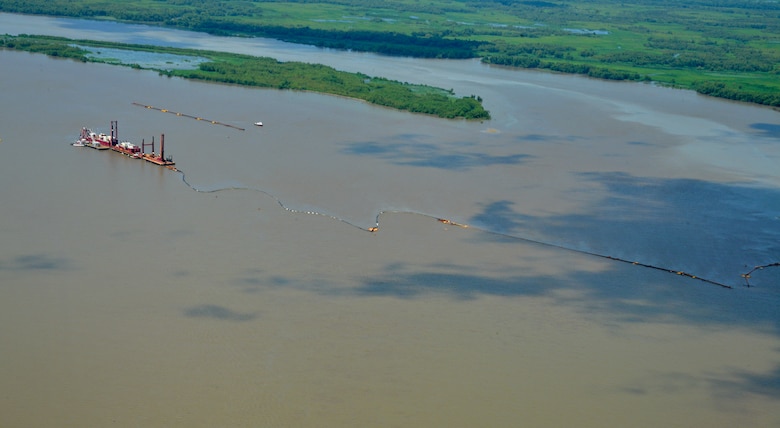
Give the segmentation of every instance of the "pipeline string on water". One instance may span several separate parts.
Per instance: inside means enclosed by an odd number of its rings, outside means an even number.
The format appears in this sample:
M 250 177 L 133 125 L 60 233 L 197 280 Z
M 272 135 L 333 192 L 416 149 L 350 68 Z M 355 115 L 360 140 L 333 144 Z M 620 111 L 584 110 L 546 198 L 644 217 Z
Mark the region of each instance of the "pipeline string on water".
M 740 276 L 745 280 L 745 287 L 751 287 L 750 280 L 752 274 L 757 271 L 772 267 L 780 267 L 780 262 L 777 262 L 764 265 L 760 265 L 756 266 L 749 271 Z
M 146 105 L 136 102 L 132 102 L 132 104 L 141 107 L 152 110 L 155 110 L 166 113 L 170 113 L 180 117 L 185 117 L 205 122 L 216 125 L 220 125 L 242 131 L 246 129 L 233 125 L 214 120 L 211 120 L 196 116 L 168 110 L 168 109 L 161 108 L 150 105 Z
M 405 213 L 419 215 L 433 219 L 444 224 L 465 228 L 469 228 L 468 225 L 420 212 L 383 210 L 378 213 L 375 218 L 375 225 L 367 228 L 361 226 L 339 217 L 314 211 L 299 210 L 288 207 L 276 196 L 266 191 L 248 187 L 230 187 L 208 190 L 199 189 L 187 181 L 186 176 L 180 169 L 171 169 L 182 174 L 182 180 L 188 187 L 197 192 L 204 193 L 212 193 L 230 190 L 248 190 L 258 192 L 272 198 L 281 208 L 290 213 L 323 216 L 349 225 L 359 229 L 374 233 L 379 231 L 380 217 L 386 213 Z M 549 247 L 590 256 L 650 269 L 661 271 L 699 281 L 707 284 L 729 289 L 734 288 L 727 284 L 714 280 L 706 278 L 684 271 L 608 255 L 552 243 L 483 229 L 478 230 L 502 237 Z M 755 267 L 741 276 L 745 281 L 745 286 L 750 287 L 749 279 L 755 271 L 773 267 L 780 267 L 780 262 Z
M 587 255 L 662 271 L 686 277 L 725 288 L 732 289 L 729 285 L 716 281 L 704 278 L 682 271 L 630 260 L 542 241 L 525 238 L 493 231 L 483 230 L 483 232 L 499 235 L 505 238 L 515 239 Z M 375 226 L 364 228 L 339 217 L 312 211 L 295 210 L 284 205 L 282 201 L 275 196 L 265 191 L 246 187 L 232 187 L 205 191 L 198 189 L 187 182 L 186 177 L 182 171 L 174 167 L 167 167 L 173 171 L 182 173 L 182 181 L 192 189 L 198 192 L 210 193 L 225 190 L 253 190 L 264 194 L 275 200 L 279 206 L 288 212 L 322 216 L 330 218 L 370 232 L 377 232 L 379 228 L 379 216 L 390 211 L 380 211 L 375 218 Z M 172 111 L 150 105 L 133 102 L 134 105 L 182 117 L 186 117 L 213 124 L 232 128 L 242 131 L 246 129 L 237 126 L 192 115 Z M 780 267 L 780 262 L 757 266 L 740 276 L 745 280 L 745 286 L 750 287 L 750 277 L 756 271 L 772 267 Z M 461 224 L 420 212 L 405 211 L 403 212 L 421 215 L 431 218 L 443 223 L 461 227 L 468 227 L 468 225 Z M 402 211 L 391 211 L 398 213 Z

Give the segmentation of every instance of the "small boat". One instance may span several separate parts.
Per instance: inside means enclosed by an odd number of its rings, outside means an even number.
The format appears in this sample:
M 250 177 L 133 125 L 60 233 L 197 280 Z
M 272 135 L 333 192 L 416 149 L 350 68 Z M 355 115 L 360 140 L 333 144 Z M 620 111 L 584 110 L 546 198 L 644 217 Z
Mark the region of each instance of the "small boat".
M 254 125 L 257 126 L 262 127 L 263 125 L 263 123 L 259 121 L 257 122 L 255 122 Z
M 80 139 L 79 139 L 72 143 L 72 146 L 77 147 L 85 147 L 86 145 L 84 140 Z

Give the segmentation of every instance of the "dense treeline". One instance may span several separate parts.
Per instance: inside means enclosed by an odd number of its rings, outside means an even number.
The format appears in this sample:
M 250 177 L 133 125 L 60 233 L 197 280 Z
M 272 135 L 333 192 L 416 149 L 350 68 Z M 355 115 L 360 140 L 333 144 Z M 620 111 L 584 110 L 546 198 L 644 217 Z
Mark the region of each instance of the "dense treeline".
M 86 3 L 58 0 L 2 0 L 0 4 L 0 10 L 12 12 L 90 18 L 112 17 L 117 20 L 158 24 L 218 35 L 240 35 L 272 38 L 294 43 L 309 44 L 321 47 L 381 53 L 387 55 L 432 58 L 464 59 L 477 57 L 480 43 L 474 41 L 446 38 L 439 35 L 420 37 L 393 32 L 367 31 L 340 31 L 317 29 L 305 25 L 290 27 L 274 25 L 263 25 L 233 18 L 262 16 L 262 10 L 249 2 L 212 1 L 200 0 L 170 0 L 157 5 L 145 3 L 137 5 L 121 3 Z
M 80 48 L 71 45 L 65 42 L 67 39 L 52 37 L 28 37 L 22 36 L 18 37 L 0 36 L 0 47 L 31 52 L 44 54 L 55 57 L 69 58 L 87 62 L 86 51 Z
M 377 52 L 382 54 L 432 58 L 463 58 L 482 57 L 485 62 L 513 67 L 545 69 L 615 80 L 651 80 L 666 84 L 699 90 L 703 93 L 776 106 L 773 95 L 780 92 L 780 39 L 780 2 L 744 0 L 637 0 L 630 2 L 619 0 L 429 0 L 424 2 L 400 0 L 0 0 L 0 11 L 115 20 L 173 27 L 222 35 L 260 36 L 330 48 Z
M 590 77 L 608 80 L 641 80 L 648 79 L 635 72 L 594 66 L 589 64 L 555 61 L 540 60 L 536 58 L 528 56 L 521 57 L 496 55 L 483 58 L 483 62 L 491 64 L 534 69 L 543 69 L 565 73 L 586 75 Z
M 599 67 L 582 63 L 550 61 L 529 56 L 508 56 L 494 55 L 485 57 L 483 61 L 490 64 L 518 67 L 530 69 L 544 69 L 559 72 L 586 75 L 591 77 L 609 80 L 650 80 L 649 76 L 643 76 L 635 71 L 621 70 L 613 68 Z M 689 87 L 702 94 L 716 97 L 776 107 L 780 107 L 780 93 L 774 88 L 754 84 L 755 89 L 748 89 L 734 83 L 717 82 L 704 80 L 695 80 Z M 623 64 L 638 64 L 634 61 L 627 60 Z M 738 69 L 745 70 L 747 64 L 742 64 Z M 702 67 L 707 63 L 701 62 L 698 66 Z M 769 64 L 769 67 L 777 67 L 777 64 Z
M 757 90 L 747 90 L 737 87 L 733 87 L 725 83 L 720 82 L 698 81 L 693 84 L 693 88 L 699 93 L 711 96 L 739 101 L 761 104 L 771 106 L 780 107 L 780 94 Z
M 102 1 L 78 0 L 1 0 L 0 5 L 0 10 L 8 12 L 82 18 L 109 18 L 123 21 L 162 25 L 188 27 L 188 22 L 206 17 L 210 18 L 227 17 L 237 18 L 246 17 L 260 18 L 262 14 L 255 2 L 244 1 L 180 0 L 139 0 L 135 1 L 113 0 Z
M 217 61 L 200 64 L 198 70 L 174 70 L 164 73 L 188 78 L 250 86 L 270 87 L 279 89 L 306 90 L 332 94 L 361 99 L 375 104 L 412 112 L 428 114 L 446 118 L 489 119 L 489 113 L 482 108 L 480 100 L 474 96 L 455 98 L 443 91 L 427 87 L 405 84 L 381 78 L 374 78 L 358 73 L 349 73 L 338 71 L 328 66 L 295 62 L 279 62 L 273 59 L 241 56 L 239 61 Z
M 195 70 L 155 70 L 163 75 L 248 86 L 311 91 L 360 99 L 375 104 L 401 110 L 432 115 L 444 118 L 483 119 L 490 119 L 490 114 L 483 108 L 480 97 L 472 96 L 458 98 L 442 89 L 393 81 L 381 78 L 373 78 L 363 74 L 343 72 L 324 65 L 295 62 L 280 62 L 275 59 L 205 51 L 89 41 L 76 41 L 58 37 L 20 35 L 16 36 L 0 36 L 0 47 L 46 54 L 51 56 L 69 58 L 87 62 L 98 62 L 102 60 L 88 56 L 89 51 L 73 46 L 77 42 L 80 46 L 107 47 L 132 50 L 161 51 L 196 57 L 206 57 L 212 61 L 199 64 L 199 68 Z M 138 68 L 143 68 L 136 64 L 122 64 Z
M 374 52 L 388 55 L 427 58 L 467 59 L 478 56 L 477 49 L 481 43 L 464 40 L 448 39 L 440 36 L 418 37 L 395 33 L 386 33 L 374 31 L 339 31 L 314 29 L 307 26 L 299 27 L 264 26 L 246 23 L 236 23 L 204 19 L 189 24 L 189 29 L 219 35 L 249 35 L 276 39 L 288 42 L 314 45 L 319 47 Z

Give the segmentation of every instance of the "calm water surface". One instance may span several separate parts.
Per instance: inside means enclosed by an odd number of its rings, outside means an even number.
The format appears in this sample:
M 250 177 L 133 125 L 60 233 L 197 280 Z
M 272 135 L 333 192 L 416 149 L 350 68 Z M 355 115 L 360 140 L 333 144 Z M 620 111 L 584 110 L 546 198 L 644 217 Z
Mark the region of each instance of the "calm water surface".
M 0 420 L 4 426 L 90 425 L 145 426 L 518 426 L 776 426 L 780 420 L 778 270 L 756 271 L 747 289 L 740 275 L 753 266 L 780 260 L 780 117 L 772 110 L 704 98 L 684 91 L 486 67 L 474 61 L 428 61 L 343 53 L 256 39 L 229 39 L 146 27 L 0 14 L 0 33 L 35 33 L 225 50 L 324 63 L 344 69 L 481 95 L 495 119 L 480 124 L 415 116 L 329 96 L 201 84 L 119 67 L 79 63 L 16 52 L 0 51 L 0 175 L 0 314 L 2 342 Z M 166 146 L 183 175 L 109 153 L 70 147 L 82 125 L 107 131 L 110 120 L 119 120 L 120 138 L 138 142 L 165 134 Z M 584 254 L 591 252 L 687 272 L 735 287 L 732 291 L 680 276 Z M 243 127 L 244 131 L 134 106 L 133 101 Z M 438 216 L 471 226 L 463 228 L 435 221 Z M 379 233 L 366 233 L 379 219 Z

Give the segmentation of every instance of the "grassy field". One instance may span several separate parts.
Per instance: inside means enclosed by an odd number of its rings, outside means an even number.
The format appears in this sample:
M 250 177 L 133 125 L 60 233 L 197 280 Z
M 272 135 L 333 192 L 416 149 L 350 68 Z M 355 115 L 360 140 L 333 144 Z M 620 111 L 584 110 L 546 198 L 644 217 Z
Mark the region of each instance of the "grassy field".
M 480 57 L 487 63 L 586 74 L 600 78 L 650 80 L 669 85 L 695 89 L 713 95 L 780 107 L 780 3 L 760 0 L 639 0 L 628 2 L 616 0 L 336 0 L 287 1 L 135 0 L 0 0 L 0 9 L 4 11 L 107 19 L 167 26 L 224 34 L 264 36 L 331 47 L 413 56 Z

